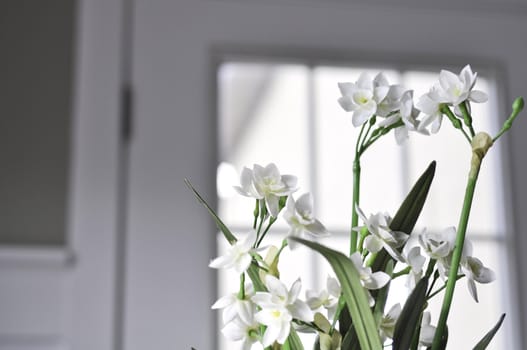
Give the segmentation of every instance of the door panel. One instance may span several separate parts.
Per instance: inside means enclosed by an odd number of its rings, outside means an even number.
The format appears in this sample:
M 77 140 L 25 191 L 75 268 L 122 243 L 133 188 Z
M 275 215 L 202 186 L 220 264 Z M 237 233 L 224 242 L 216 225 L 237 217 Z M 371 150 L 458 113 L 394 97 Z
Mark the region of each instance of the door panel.
M 46 240 L 37 239 L 5 240 L 0 248 L 0 350 L 94 350 L 114 350 L 119 327 L 116 316 L 117 286 L 117 243 L 120 215 L 118 208 L 119 199 L 120 129 L 120 90 L 122 2 L 114 0 L 99 0 L 91 1 L 77 0 L 75 9 L 76 25 L 70 34 L 74 39 L 69 94 L 71 99 L 70 120 L 64 127 L 69 143 L 67 166 L 66 186 L 65 213 L 61 219 L 65 234 Z M 33 60 L 43 59 L 53 43 L 43 41 L 36 43 L 42 47 Z M 26 109 L 39 114 L 39 104 L 23 98 Z M 44 120 L 29 126 L 45 133 L 46 124 Z M 36 91 L 37 97 L 44 98 L 57 91 Z M 41 160 L 47 168 L 57 166 L 49 157 Z M 27 211 L 20 214 L 17 220 L 32 220 Z M 32 2 L 16 2 L 31 11 Z M 44 190 L 35 201 L 40 203 L 48 194 Z M 50 1 L 45 4 L 51 9 L 61 1 Z M 16 77 L 18 68 L 10 66 L 12 76 Z M 42 85 L 26 83 L 27 89 Z M 50 11 L 50 16 L 60 16 L 58 12 Z M 49 207 L 38 211 L 40 216 Z M 4 167 L 5 172 L 14 171 Z M 31 143 L 31 136 L 25 142 Z M 10 14 L 2 11 L 2 16 Z

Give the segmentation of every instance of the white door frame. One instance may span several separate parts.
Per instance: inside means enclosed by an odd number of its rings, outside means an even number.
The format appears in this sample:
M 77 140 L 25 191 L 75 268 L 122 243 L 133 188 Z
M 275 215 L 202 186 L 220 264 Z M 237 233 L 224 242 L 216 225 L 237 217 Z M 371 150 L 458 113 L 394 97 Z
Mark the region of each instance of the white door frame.
M 71 211 L 71 220 L 69 228 L 69 245 L 75 255 L 75 263 L 71 270 L 66 284 L 69 308 L 67 314 L 66 333 L 70 350 L 115 350 L 120 343 L 121 311 L 120 305 L 122 256 L 119 255 L 123 228 L 121 224 L 122 215 L 120 181 L 122 176 L 121 117 L 121 94 L 123 75 L 123 51 L 125 0 L 78 0 L 78 35 L 74 122 Z
M 0 350 L 118 350 L 122 327 L 120 306 L 122 256 L 119 249 L 122 229 L 121 225 L 120 188 L 122 156 L 120 136 L 120 96 L 122 76 L 122 60 L 123 0 L 77 0 L 74 85 L 71 139 L 71 162 L 66 235 L 67 244 L 63 247 L 0 247 Z

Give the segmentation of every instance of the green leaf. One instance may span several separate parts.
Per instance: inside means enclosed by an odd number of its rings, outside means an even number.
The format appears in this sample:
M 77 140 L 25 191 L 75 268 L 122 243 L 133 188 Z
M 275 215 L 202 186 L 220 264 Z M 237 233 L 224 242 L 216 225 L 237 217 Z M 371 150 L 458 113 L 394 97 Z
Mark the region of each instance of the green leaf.
M 345 336 L 352 327 L 352 321 L 348 308 L 344 307 L 341 311 L 340 315 L 339 316 L 339 331 L 342 335 L 343 333 Z M 340 298 L 339 301 L 340 303 Z
M 495 326 L 479 341 L 473 349 L 474 350 L 482 350 L 486 349 L 488 345 L 501 326 L 505 317 L 505 314 L 502 314 L 499 320 Z
M 423 311 L 423 307 L 426 302 L 426 293 L 428 286 L 428 279 L 425 277 L 419 281 L 407 300 L 396 323 L 394 332 L 393 343 L 393 350 L 407 350 L 410 348 L 415 331 L 420 328 L 421 316 Z
M 341 285 L 343 295 L 350 313 L 357 336 L 362 350 L 377 350 L 382 349 L 382 344 L 373 317 L 364 288 L 361 283 L 359 275 L 351 260 L 343 254 L 317 243 L 295 237 L 289 237 L 297 242 L 301 243 L 318 252 L 325 257 L 332 267 Z
M 401 205 L 394 217 L 390 225 L 390 228 L 395 231 L 401 231 L 410 234 L 412 231 L 415 225 L 423 207 L 431 184 L 435 174 L 436 162 L 433 161 L 417 181 Z
M 361 350 L 359 345 L 358 342 L 357 336 L 352 326 L 350 326 L 347 333 L 346 334 L 343 339 L 341 349 L 344 350 Z
M 386 303 L 391 283 L 391 279 L 386 285 L 377 292 L 377 296 L 373 313 L 374 318 L 376 325 L 380 325 L 383 316 Z M 394 265 L 394 261 L 389 261 L 384 272 L 390 276 L 392 276 Z
M 411 233 L 415 225 L 424 205 L 427 196 L 433 179 L 435 174 L 436 162 L 434 160 L 419 178 L 410 191 L 392 220 L 390 225 L 390 229 L 403 232 L 409 234 Z M 377 257 L 371 267 L 373 271 L 384 271 L 389 260 L 393 260 L 389 254 L 383 249 L 378 253 Z M 371 294 L 375 299 L 376 295 L 376 292 Z
M 260 278 L 259 272 L 259 268 L 255 262 L 253 261 L 249 267 L 247 271 L 247 273 L 249 276 L 253 284 L 255 291 L 267 291 L 267 289 L 265 285 Z
M 189 180 L 185 179 L 185 183 L 192 191 L 199 202 L 206 208 L 209 213 L 213 218 L 217 226 L 231 245 L 235 243 L 237 239 L 219 217 L 216 213 L 207 203 L 203 198 L 192 185 Z M 256 291 L 266 291 L 266 287 L 259 277 L 259 269 L 257 264 L 253 261 L 250 266 L 247 272 L 253 284 Z
M 227 240 L 231 245 L 235 243 L 237 239 L 227 227 L 211 207 L 207 203 L 195 189 L 192 185 L 188 179 L 184 179 L 185 183 L 193 192 L 198 201 L 206 208 L 215 221 L 217 226 L 224 235 Z
M 302 343 L 296 331 L 292 328 L 291 329 L 290 333 L 283 346 L 283 350 L 304 350 L 303 344 Z
M 445 350 L 447 345 L 448 339 L 448 327 L 445 327 L 445 331 L 442 336 L 439 343 L 438 350 Z M 427 350 L 432 350 L 432 346 L 428 347 L 427 346 Z

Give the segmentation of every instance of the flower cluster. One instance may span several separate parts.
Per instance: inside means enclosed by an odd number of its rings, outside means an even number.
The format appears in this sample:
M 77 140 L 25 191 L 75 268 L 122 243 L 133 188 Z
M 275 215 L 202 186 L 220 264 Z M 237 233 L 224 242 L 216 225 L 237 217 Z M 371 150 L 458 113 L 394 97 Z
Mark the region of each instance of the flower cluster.
M 225 254 L 211 261 L 209 267 L 230 269 L 240 276 L 239 290 L 217 300 L 212 307 L 223 310 L 223 334 L 230 340 L 239 341 L 242 349 L 251 349 L 256 344 L 268 349 L 301 349 L 297 332 L 313 332 L 317 334 L 315 349 L 337 350 L 354 343 L 365 349 L 378 349 L 393 342 L 395 348 L 418 347 L 445 349 L 446 319 L 457 280 L 465 278 L 473 300 L 478 301 L 476 283 L 489 283 L 495 279 L 495 274 L 473 255 L 472 244 L 465 236 L 472 199 L 481 161 L 489 147 L 508 129 L 523 106 L 523 100 L 515 101 L 513 112 L 498 135 L 493 138 L 484 133 L 475 134 L 470 111 L 470 102 L 485 102 L 487 94 L 474 89 L 477 75 L 467 64 L 458 75 L 444 70 L 439 73 L 439 82 L 413 104 L 413 92 L 398 85 L 391 85 L 382 72 L 372 79 L 363 73 L 355 83 L 338 83 L 342 96 L 337 100 L 344 110 L 352 113 L 352 125 L 362 128 L 356 144 L 354 164 L 359 164 L 361 155 L 381 137 L 393 130 L 398 143 L 403 143 L 411 131 L 427 135 L 438 132 L 445 115 L 471 144 L 473 152 L 465 200 L 458 229 L 450 226 L 441 231 L 413 230 L 423 206 L 434 174 L 435 162 L 430 166 L 416 183 L 393 218 L 388 213 L 380 212 L 366 216 L 359 205 L 358 187 L 354 189 L 349 255 L 345 255 L 306 238 L 321 238 L 329 235 L 328 229 L 315 216 L 313 195 L 307 193 L 294 197 L 297 187 L 297 177 L 290 175 L 282 175 L 275 164 L 242 169 L 239 186 L 235 187 L 238 193 L 255 201 L 252 229 L 243 237 L 236 237 L 205 203 L 230 245 Z M 299 277 L 289 288 L 280 278 L 280 256 L 287 247 L 293 249 L 303 244 L 322 254 L 332 266 L 336 277 L 328 276 L 325 289 L 305 291 L 305 299 L 301 298 L 302 283 Z M 394 304 L 388 312 L 384 311 L 390 282 L 406 275 L 409 294 L 406 302 Z M 280 247 L 262 245 L 265 237 L 279 217 L 290 227 Z M 437 326 L 432 326 L 427 301 L 445 291 L 442 311 Z M 354 172 L 354 186 L 360 186 L 360 172 Z M 491 340 L 493 334 L 481 340 L 484 347 Z M 267 250 L 265 258 L 260 254 Z M 196 191 L 198 199 L 204 202 Z

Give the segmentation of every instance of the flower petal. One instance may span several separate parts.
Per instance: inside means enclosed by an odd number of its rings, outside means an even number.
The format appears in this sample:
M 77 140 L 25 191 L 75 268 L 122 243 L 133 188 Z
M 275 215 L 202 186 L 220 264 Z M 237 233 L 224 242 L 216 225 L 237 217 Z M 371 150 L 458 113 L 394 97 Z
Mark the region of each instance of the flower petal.
M 365 248 L 372 253 L 374 253 L 378 252 L 382 249 L 383 245 L 382 241 L 376 237 L 372 235 L 370 235 L 365 238 L 364 243 Z
M 373 290 L 381 288 L 385 286 L 390 280 L 390 276 L 382 271 L 378 271 L 378 272 L 373 273 L 367 281 L 364 281 L 364 287 L 368 289 Z
M 484 92 L 478 90 L 474 90 L 472 91 L 471 91 L 469 96 L 469 100 L 478 103 L 482 103 L 487 101 L 488 99 L 488 95 Z

